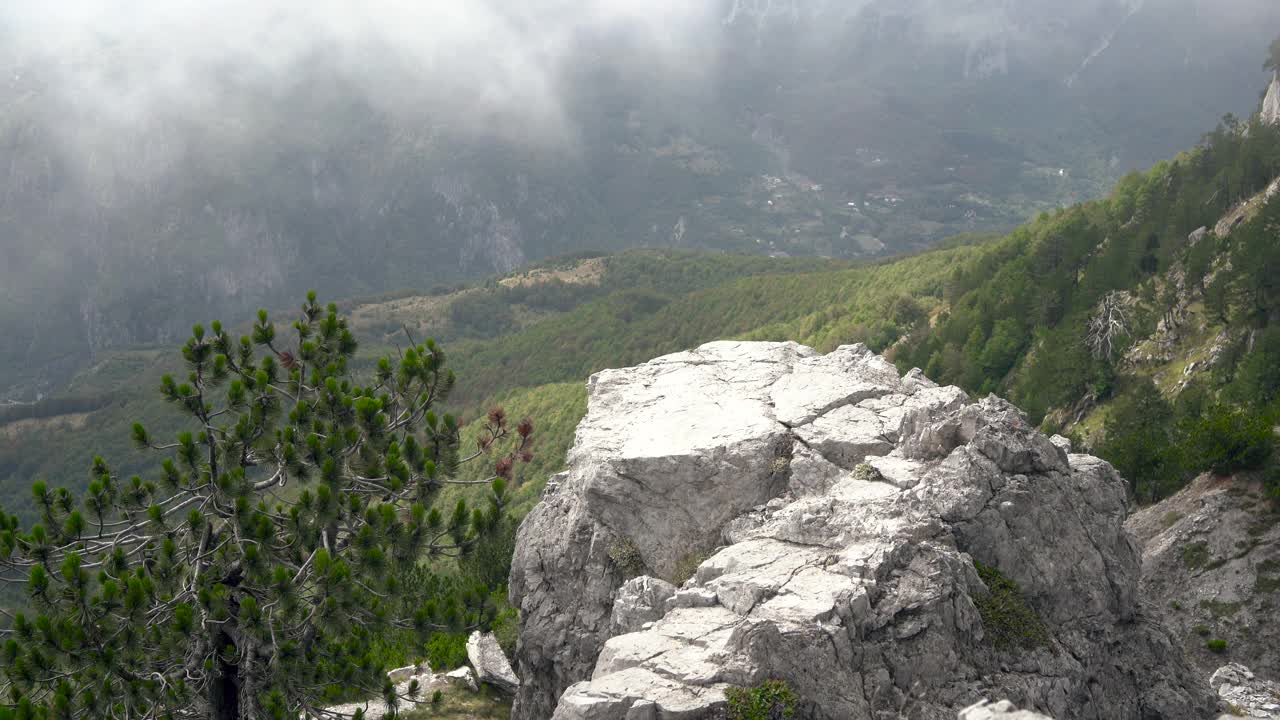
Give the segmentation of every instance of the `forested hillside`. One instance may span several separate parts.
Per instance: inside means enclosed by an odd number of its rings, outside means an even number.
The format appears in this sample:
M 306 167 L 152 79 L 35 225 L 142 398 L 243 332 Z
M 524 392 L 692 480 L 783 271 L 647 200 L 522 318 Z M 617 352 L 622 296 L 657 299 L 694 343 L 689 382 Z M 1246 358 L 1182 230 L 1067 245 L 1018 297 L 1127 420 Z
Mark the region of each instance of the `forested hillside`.
M 1273 181 L 1280 172 L 1280 129 L 1255 121 L 1242 125 L 1230 117 L 1195 150 L 1123 180 L 1109 198 L 1041 218 L 991 248 L 984 258 L 950 272 L 943 299 L 947 309 L 892 349 L 898 364 L 923 366 L 932 377 L 977 391 L 1002 392 L 1052 429 L 1073 431 L 1121 469 L 1143 499 L 1154 500 L 1170 493 L 1199 471 L 1231 472 L 1267 464 L 1280 389 L 1280 279 L 1280 206 Z

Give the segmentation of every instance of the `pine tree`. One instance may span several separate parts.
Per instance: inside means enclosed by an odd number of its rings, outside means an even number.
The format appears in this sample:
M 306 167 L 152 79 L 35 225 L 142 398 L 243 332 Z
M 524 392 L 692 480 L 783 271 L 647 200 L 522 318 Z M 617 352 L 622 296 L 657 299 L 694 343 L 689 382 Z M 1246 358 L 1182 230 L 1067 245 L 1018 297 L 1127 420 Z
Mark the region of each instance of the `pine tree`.
M 1269 47 L 1267 59 L 1264 65 L 1264 69 L 1276 72 L 1280 72 L 1280 38 L 1276 38 Z
M 513 429 L 500 409 L 484 419 L 480 449 L 461 459 L 459 421 L 437 409 L 456 382 L 441 348 L 430 340 L 378 361 L 363 387 L 352 372 L 357 342 L 333 304 L 322 310 L 310 293 L 286 345 L 263 310 L 251 335 L 234 342 L 220 323 L 196 327 L 181 352 L 189 370 L 185 383 L 165 375 L 160 392 L 192 419 L 192 428 L 163 443 L 138 424 L 132 431 L 138 444 L 167 454 L 154 478 L 119 478 L 98 458 L 84 500 L 37 482 L 32 489 L 43 521 L 24 531 L 15 517 L 0 514 L 0 558 L 9 579 L 25 582 L 29 611 L 14 614 L 1 659 L 7 694 L 0 718 L 297 718 L 341 698 L 382 693 L 394 707 L 397 700 L 376 652 L 378 640 L 394 633 L 465 629 L 482 621 L 483 608 L 437 582 L 435 597 L 418 597 L 405 579 L 424 576 L 424 558 L 462 555 L 502 524 L 503 503 L 514 463 L 531 460 L 532 424 L 526 420 Z M 460 463 L 485 457 L 496 463 L 489 485 L 488 508 L 469 509 L 461 500 L 446 514 L 431 506 L 440 489 L 452 480 Z

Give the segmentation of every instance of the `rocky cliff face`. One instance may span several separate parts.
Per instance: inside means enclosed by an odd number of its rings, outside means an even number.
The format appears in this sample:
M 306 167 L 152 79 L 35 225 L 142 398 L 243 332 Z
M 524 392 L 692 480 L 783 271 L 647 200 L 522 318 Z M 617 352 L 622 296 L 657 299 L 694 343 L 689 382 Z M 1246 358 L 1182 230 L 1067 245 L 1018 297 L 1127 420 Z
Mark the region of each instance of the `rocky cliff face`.
M 1275 649 L 1280 642 L 1280 629 L 1275 622 L 1277 605 L 1280 601 L 1280 515 L 1258 484 L 1239 479 L 1204 476 L 1169 499 L 1136 513 L 1127 524 L 1144 545 L 1141 593 L 1163 617 L 1196 668 L 1206 677 L 1227 659 L 1244 664 L 1265 679 L 1280 680 L 1280 656 Z M 1211 640 L 1226 640 L 1225 653 L 1212 652 L 1208 645 Z
M 523 614 L 515 718 L 701 718 L 723 710 L 725 687 L 781 677 L 804 699 L 803 718 L 948 717 L 984 697 L 999 697 L 1064 718 L 1200 718 L 1214 712 L 1203 682 L 1191 677 L 1170 634 L 1138 605 L 1139 547 L 1123 526 L 1127 512 L 1124 483 L 1109 465 L 1091 456 L 1076 455 L 1030 428 L 1017 409 L 994 397 L 974 403 L 961 390 L 936 386 L 916 371 L 902 378 L 890 363 L 857 345 L 824 356 L 795 344 L 715 343 L 632 368 L 598 373 L 590 381 L 590 408 L 563 473 L 520 530 L 510 586 Z M 998 597 L 1035 614 L 1018 620 L 996 609 Z M 987 568 L 995 568 L 1021 590 L 1012 590 Z
M 1264 99 L 1261 116 L 1263 122 L 1269 124 L 1280 124 L 1280 72 L 1273 74 L 1273 79 L 1269 87 L 1266 95 Z

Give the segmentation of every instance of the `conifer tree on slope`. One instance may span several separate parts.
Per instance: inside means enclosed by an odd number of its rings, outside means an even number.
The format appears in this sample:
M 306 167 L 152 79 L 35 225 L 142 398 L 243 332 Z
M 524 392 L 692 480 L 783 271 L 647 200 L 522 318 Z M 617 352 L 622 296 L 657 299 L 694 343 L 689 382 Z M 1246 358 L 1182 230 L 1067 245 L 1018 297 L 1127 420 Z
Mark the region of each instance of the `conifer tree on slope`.
M 1268 52 L 1268 56 L 1264 64 L 1264 69 L 1276 72 L 1280 72 L 1280 38 L 1276 38 L 1269 47 Z
M 366 386 L 358 386 L 351 367 L 357 343 L 333 305 L 321 309 L 311 292 L 285 344 L 263 310 L 250 337 L 232 340 L 220 324 L 196 328 L 181 351 L 190 371 L 186 383 L 163 377 L 161 393 L 192 419 L 193 427 L 166 444 L 135 424 L 134 441 L 170 455 L 154 478 L 119 478 L 98 458 L 84 500 L 37 482 L 32 489 L 44 520 L 25 531 L 14 517 L 0 514 L 0 560 L 10 581 L 26 584 L 29 612 L 14 614 L 0 654 L 4 677 L 0 718 L 266 718 L 323 717 L 322 707 L 339 699 L 382 692 L 395 707 L 397 699 L 374 649 L 379 638 L 395 632 L 461 629 L 478 623 L 481 611 L 458 593 L 418 598 L 404 579 L 419 574 L 423 557 L 460 555 L 499 523 L 513 464 L 531 459 L 532 425 L 527 419 L 512 429 L 500 409 L 487 416 L 475 455 L 461 459 L 459 422 L 437 409 L 455 382 L 441 348 L 430 340 L 377 363 Z M 495 463 L 488 508 L 471 510 L 461 501 L 445 515 L 430 505 L 462 461 L 484 458 Z

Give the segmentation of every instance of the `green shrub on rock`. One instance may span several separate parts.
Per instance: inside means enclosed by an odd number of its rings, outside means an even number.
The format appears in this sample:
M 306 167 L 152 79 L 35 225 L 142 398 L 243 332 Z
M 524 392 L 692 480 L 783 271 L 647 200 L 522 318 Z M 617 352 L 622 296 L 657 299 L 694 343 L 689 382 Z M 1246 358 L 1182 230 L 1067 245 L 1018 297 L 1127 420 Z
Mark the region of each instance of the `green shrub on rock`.
M 754 687 L 748 688 L 730 688 L 726 690 L 728 720 L 779 720 L 793 717 L 796 709 L 797 699 L 787 682 L 780 680 L 767 680 Z
M 427 643 L 427 661 L 433 671 L 438 672 L 452 670 L 467 664 L 468 660 L 466 645 L 468 637 L 466 634 L 439 633 L 431 636 Z
M 985 595 L 974 598 L 974 602 L 979 612 L 989 641 L 999 650 L 1031 649 L 1049 644 L 1048 630 L 1032 608 L 1027 603 L 1018 585 L 1006 577 L 997 569 L 974 560 L 974 564 L 980 577 L 987 586 L 989 592 Z
M 631 539 L 623 537 L 618 537 L 608 547 L 608 554 L 611 559 L 627 579 L 638 577 L 646 574 L 648 570 L 638 548 Z

